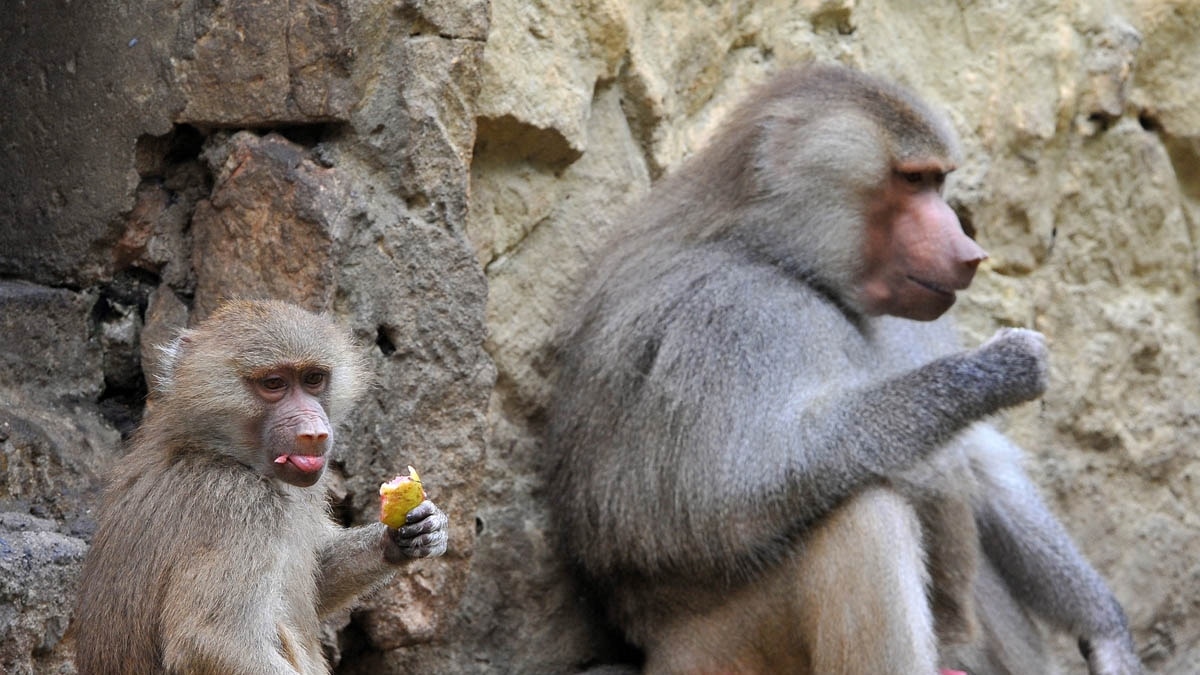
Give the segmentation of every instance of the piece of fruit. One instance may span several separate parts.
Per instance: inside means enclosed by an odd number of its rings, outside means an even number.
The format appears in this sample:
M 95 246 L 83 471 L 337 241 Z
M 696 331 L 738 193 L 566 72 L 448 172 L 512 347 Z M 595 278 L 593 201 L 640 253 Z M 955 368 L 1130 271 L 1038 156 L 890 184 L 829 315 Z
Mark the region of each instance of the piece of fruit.
M 380 521 L 389 527 L 395 529 L 405 524 L 406 514 L 425 500 L 426 494 L 419 476 L 413 466 L 408 466 L 409 476 L 399 475 L 380 486 L 381 504 Z

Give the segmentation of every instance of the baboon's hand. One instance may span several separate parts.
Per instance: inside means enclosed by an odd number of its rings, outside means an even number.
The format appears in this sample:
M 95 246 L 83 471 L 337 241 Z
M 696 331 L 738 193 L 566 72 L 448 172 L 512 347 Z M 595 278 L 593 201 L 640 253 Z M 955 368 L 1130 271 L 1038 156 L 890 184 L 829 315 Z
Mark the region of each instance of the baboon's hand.
M 999 398 L 999 407 L 1006 407 L 1034 399 L 1042 395 L 1048 385 L 1048 359 L 1044 336 L 1036 331 L 1019 328 L 1005 328 L 998 331 L 975 351 L 974 357 L 978 366 L 989 375 L 994 376 L 994 381 L 990 383 Z
M 426 500 L 407 513 L 406 524 L 397 529 L 386 529 L 384 548 L 385 559 L 394 564 L 410 559 L 442 556 L 446 552 L 448 537 L 448 516 L 430 501 Z

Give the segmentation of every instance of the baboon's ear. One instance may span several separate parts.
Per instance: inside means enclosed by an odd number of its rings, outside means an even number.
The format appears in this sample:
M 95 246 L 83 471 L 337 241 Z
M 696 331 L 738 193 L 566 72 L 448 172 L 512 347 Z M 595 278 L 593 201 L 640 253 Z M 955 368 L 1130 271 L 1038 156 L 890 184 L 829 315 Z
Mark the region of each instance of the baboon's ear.
M 156 373 L 152 374 L 153 388 L 153 393 L 161 395 L 169 391 L 174 381 L 178 366 L 184 356 L 193 346 L 194 331 L 185 328 L 171 341 L 158 347 L 160 358 Z

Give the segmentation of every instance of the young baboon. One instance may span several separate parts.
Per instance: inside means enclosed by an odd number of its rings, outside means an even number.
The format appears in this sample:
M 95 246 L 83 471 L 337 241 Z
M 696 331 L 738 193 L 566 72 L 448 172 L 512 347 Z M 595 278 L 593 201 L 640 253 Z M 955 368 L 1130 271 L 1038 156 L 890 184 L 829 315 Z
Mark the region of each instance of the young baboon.
M 842 67 L 812 67 L 782 74 L 748 99 L 708 147 L 651 190 L 597 262 L 557 343 L 557 385 L 548 410 L 547 446 L 558 455 L 550 491 L 565 543 L 627 637 L 645 651 L 648 673 L 933 673 L 940 668 L 964 668 L 973 674 L 1046 672 L 1039 637 L 1028 612 L 1077 637 L 1092 674 L 1127 674 L 1141 671 L 1122 609 L 1043 503 L 1019 466 L 1019 450 L 983 420 L 997 411 L 1039 397 L 1047 383 L 1043 336 L 1024 329 L 1004 329 L 976 349 L 961 350 L 945 314 L 985 256 L 940 194 L 944 179 L 958 161 L 957 141 L 948 124 L 907 90 Z
M 379 523 L 347 529 L 332 522 L 323 479 L 337 419 L 346 414 L 369 379 L 346 334 L 325 318 L 277 301 L 240 301 L 226 304 L 194 330 L 185 331 L 167 350 L 152 406 L 110 481 L 99 512 L 99 528 L 85 562 L 74 626 L 79 671 L 86 674 L 133 673 L 309 674 L 329 672 L 319 639 L 319 620 L 384 582 L 407 560 L 442 555 L 447 545 L 447 517 L 428 500 L 409 513 L 406 525 L 395 531 Z

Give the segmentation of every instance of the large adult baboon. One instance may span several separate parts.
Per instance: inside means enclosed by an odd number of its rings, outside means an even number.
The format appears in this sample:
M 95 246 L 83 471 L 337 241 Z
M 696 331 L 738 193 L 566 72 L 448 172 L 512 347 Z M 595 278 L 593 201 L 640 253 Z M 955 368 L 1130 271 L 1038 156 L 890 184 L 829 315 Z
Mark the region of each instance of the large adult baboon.
M 1140 672 L 1122 609 L 1022 474 L 1018 449 L 984 421 L 991 414 L 1041 395 L 1047 379 L 1043 338 L 1032 330 L 1004 329 L 976 349 L 961 350 L 944 315 L 986 256 L 942 198 L 943 179 L 958 161 L 957 142 L 948 124 L 907 90 L 841 67 L 813 67 L 781 75 L 749 99 L 708 146 L 658 185 L 626 216 L 629 223 L 597 262 L 558 344 L 558 381 L 549 409 L 548 447 L 560 455 L 550 489 L 566 544 L 628 638 L 645 651 L 647 673 L 933 673 L 940 667 L 965 667 L 972 673 L 1036 673 L 1046 668 L 1027 610 L 1077 637 L 1093 675 Z

